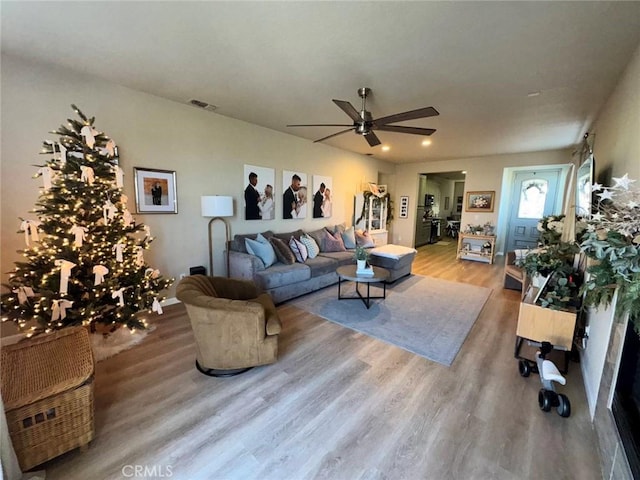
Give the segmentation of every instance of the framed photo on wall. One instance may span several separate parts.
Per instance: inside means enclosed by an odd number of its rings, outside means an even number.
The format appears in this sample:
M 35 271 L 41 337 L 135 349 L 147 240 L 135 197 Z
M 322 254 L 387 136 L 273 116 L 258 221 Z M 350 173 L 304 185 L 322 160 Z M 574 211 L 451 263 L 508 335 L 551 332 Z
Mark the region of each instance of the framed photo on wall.
M 244 190 L 244 216 L 245 220 L 271 220 L 275 219 L 275 212 L 276 204 L 274 195 L 275 177 L 275 169 L 264 167 L 244 164 L 243 188 Z
M 136 213 L 178 213 L 177 203 L 176 182 L 176 171 L 154 169 L 138 167 L 134 167 L 134 182 L 136 202 Z
M 408 218 L 409 200 L 409 196 L 401 196 L 400 198 L 399 217 L 402 218 Z
M 332 215 L 332 194 L 333 190 L 332 181 L 332 177 L 316 175 L 313 175 L 313 196 L 312 200 L 313 206 L 313 218 L 330 218 Z
M 306 218 L 309 202 L 309 195 L 307 189 L 307 175 L 299 172 L 285 170 L 283 173 L 283 203 L 282 205 L 283 219 L 299 219 Z
M 495 191 L 469 191 L 467 194 L 465 212 L 493 212 L 494 208 Z

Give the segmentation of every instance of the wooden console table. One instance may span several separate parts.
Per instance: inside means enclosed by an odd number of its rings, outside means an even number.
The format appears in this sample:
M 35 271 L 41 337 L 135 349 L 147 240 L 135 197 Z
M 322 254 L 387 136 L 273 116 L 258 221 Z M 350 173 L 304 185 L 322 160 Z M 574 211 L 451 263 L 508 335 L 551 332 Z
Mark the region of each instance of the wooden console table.
M 459 233 L 458 238 L 458 243 L 457 258 L 460 259 L 478 261 L 493 264 L 495 253 L 495 235 L 480 235 L 464 233 Z M 491 245 L 487 250 L 483 245 L 487 243 Z

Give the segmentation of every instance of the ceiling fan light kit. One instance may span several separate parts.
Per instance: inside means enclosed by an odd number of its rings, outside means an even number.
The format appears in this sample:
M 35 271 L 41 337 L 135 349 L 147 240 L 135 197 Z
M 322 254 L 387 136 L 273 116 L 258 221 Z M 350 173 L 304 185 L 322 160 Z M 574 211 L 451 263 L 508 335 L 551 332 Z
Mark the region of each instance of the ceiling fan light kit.
M 352 131 L 364 137 L 370 146 L 374 147 L 382 143 L 373 131 L 375 130 L 428 136 L 433 134 L 436 130 L 435 129 L 393 125 L 389 124 L 440 115 L 434 107 L 427 107 L 374 119 L 369 111 L 366 110 L 366 99 L 372 92 L 370 88 L 362 87 L 357 91 L 360 98 L 362 98 L 362 107 L 361 111 L 356 110 L 350 102 L 342 100 L 333 99 L 333 102 L 351 118 L 354 124 L 298 124 L 286 125 L 290 127 L 327 126 L 340 127 L 350 127 L 341 131 L 329 135 L 314 141 L 314 143 L 320 142 L 347 132 Z

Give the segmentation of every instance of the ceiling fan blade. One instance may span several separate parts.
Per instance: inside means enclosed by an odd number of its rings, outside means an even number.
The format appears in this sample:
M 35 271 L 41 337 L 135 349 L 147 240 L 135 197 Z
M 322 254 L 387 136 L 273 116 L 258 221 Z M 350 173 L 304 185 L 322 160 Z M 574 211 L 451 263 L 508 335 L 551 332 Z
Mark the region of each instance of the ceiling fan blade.
M 286 125 L 286 127 L 313 127 L 318 126 L 343 127 L 350 127 L 353 125 L 347 124 L 289 124 L 291 125 Z
M 313 143 L 315 143 L 323 141 L 333 137 L 337 136 L 355 129 L 355 127 L 353 127 L 348 129 L 332 134 L 314 141 Z
M 360 114 L 349 102 L 340 100 L 333 99 L 333 102 L 347 114 L 354 122 L 358 122 L 362 120 Z
M 439 115 L 439 113 L 434 107 L 429 107 L 423 108 L 396 114 L 373 120 L 374 124 L 381 126 L 386 124 L 399 122 L 422 118 L 430 117 Z
M 435 129 L 403 126 L 385 125 L 381 126 L 374 126 L 373 128 L 377 130 L 393 132 L 402 133 L 421 135 L 431 135 L 437 130 Z
M 368 134 L 364 135 L 365 138 L 371 147 L 374 147 L 381 144 L 381 142 L 378 137 L 377 137 L 373 131 L 370 131 Z

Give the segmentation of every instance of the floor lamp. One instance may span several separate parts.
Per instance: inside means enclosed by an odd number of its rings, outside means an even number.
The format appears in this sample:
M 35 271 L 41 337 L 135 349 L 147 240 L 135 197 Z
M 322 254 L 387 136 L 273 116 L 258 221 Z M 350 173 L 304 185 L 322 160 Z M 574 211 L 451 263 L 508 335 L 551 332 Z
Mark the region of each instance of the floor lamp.
M 209 260 L 209 274 L 213 277 L 213 253 L 212 224 L 217 220 L 221 220 L 225 226 L 225 243 L 229 241 L 229 224 L 223 217 L 233 217 L 233 197 L 229 196 L 201 196 L 201 212 L 203 217 L 212 217 L 208 224 Z M 225 245 L 226 257 L 226 275 L 229 276 L 229 260 L 228 245 Z

